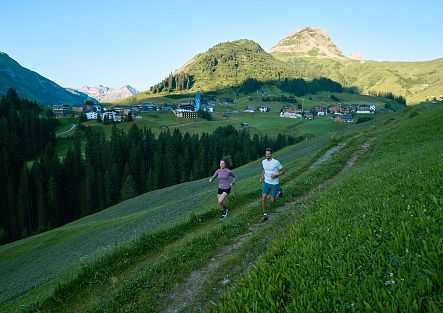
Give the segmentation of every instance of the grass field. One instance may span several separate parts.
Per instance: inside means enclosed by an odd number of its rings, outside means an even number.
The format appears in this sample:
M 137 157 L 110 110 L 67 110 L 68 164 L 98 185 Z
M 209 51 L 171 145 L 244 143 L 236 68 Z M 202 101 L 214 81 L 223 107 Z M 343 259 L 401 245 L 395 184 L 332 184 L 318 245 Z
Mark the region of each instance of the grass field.
M 159 190 L 139 196 L 54 230 L 0 247 L 0 310 L 7 312 L 131 312 L 164 311 L 175 303 L 169 297 L 176 285 L 179 290 L 191 273 L 205 267 L 217 254 L 235 244 L 242 243 L 237 250 L 220 260 L 220 266 L 198 284 L 206 287 L 193 295 L 194 299 L 178 298 L 188 305 L 184 310 L 245 311 L 420 311 L 437 312 L 442 310 L 441 267 L 441 251 L 443 163 L 442 108 L 418 106 L 399 114 L 386 114 L 366 123 L 348 126 L 284 149 L 275 155 L 288 170 L 281 180 L 285 191 L 285 201 L 279 199 L 274 208 L 301 197 L 304 201 L 293 205 L 270 221 L 266 227 L 255 227 L 260 217 L 258 176 L 261 170 L 258 160 L 235 170 L 241 179 L 229 198 L 230 218 L 221 224 L 216 217 L 215 186 L 204 179 Z M 337 175 L 355 152 L 366 142 L 372 143 L 369 149 L 347 174 Z M 346 144 L 321 165 L 314 165 L 319 156 L 339 143 Z

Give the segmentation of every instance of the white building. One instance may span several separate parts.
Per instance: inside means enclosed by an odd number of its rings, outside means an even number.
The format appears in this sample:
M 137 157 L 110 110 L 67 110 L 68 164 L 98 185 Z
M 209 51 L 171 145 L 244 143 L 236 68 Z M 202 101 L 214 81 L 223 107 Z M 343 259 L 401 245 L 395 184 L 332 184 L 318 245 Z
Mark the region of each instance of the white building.
M 98 118 L 98 114 L 99 113 L 95 112 L 90 111 L 92 112 L 87 112 L 85 113 L 87 120 L 95 120 Z

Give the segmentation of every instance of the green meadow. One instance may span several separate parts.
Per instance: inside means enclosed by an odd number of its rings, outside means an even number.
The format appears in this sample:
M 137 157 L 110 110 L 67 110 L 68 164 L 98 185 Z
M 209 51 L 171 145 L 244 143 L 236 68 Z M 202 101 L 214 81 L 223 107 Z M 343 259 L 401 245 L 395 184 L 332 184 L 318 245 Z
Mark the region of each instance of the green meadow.
M 443 106 L 416 106 L 399 113 L 382 113 L 366 123 L 341 125 L 327 118 L 311 121 L 283 119 L 262 113 L 231 115 L 230 119 L 210 122 L 201 120 L 201 129 L 212 123 L 238 123 L 247 117 L 251 132 L 267 127 L 280 129 L 286 133 L 306 135 L 306 140 L 275 153 L 288 172 L 281 178 L 285 196 L 271 206 L 271 219 L 265 224 L 259 223 L 261 217 L 259 176 L 261 171 L 259 160 L 235 169 L 240 178 L 229 198 L 229 216 L 223 221 L 218 220 L 216 205 L 216 186 L 203 179 L 147 193 L 118 204 L 112 207 L 59 228 L 0 247 L 0 310 L 7 312 L 147 312 L 172 311 L 197 312 L 204 311 L 255 312 L 392 311 L 442 312 L 442 257 L 443 149 Z M 158 123 L 166 123 L 186 129 L 186 125 L 162 118 Z M 153 123 L 158 118 L 145 118 Z

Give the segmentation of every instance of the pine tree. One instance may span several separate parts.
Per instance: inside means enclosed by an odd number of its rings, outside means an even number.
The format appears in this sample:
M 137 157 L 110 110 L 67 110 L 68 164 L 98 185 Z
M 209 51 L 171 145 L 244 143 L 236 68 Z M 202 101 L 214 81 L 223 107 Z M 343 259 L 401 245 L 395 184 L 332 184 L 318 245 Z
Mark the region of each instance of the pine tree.
M 133 197 L 137 195 L 135 187 L 135 183 L 133 179 L 132 175 L 128 175 L 125 180 L 122 186 L 121 193 L 121 200 L 125 200 Z

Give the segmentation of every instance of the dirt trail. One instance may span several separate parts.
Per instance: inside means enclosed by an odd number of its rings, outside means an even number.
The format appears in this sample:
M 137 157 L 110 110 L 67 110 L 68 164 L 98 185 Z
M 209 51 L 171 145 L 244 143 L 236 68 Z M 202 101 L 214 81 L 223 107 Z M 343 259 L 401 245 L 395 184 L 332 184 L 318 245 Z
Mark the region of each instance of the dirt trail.
M 162 312 L 171 312 L 192 311 L 191 307 L 200 293 L 203 283 L 211 274 L 215 272 L 220 265 L 222 261 L 230 256 L 243 245 L 243 243 L 253 236 L 259 228 L 264 227 L 275 218 L 275 216 L 285 211 L 290 207 L 294 205 L 302 202 L 313 192 L 323 188 L 333 183 L 341 175 L 347 172 L 354 164 L 360 155 L 367 151 L 371 142 L 366 142 L 356 151 L 350 157 L 341 171 L 333 177 L 321 184 L 313 190 L 304 195 L 297 197 L 290 202 L 288 202 L 281 206 L 276 208 L 273 212 L 269 214 L 269 221 L 266 223 L 259 223 L 250 225 L 247 232 L 236 238 L 235 242 L 231 245 L 226 246 L 205 265 L 199 269 L 194 271 L 188 276 L 184 282 L 177 284 L 168 296 Z M 327 150 L 311 167 L 317 166 L 329 159 L 333 154 L 343 147 L 347 143 L 341 143 Z M 223 284 L 231 283 L 228 279 L 224 279 Z

